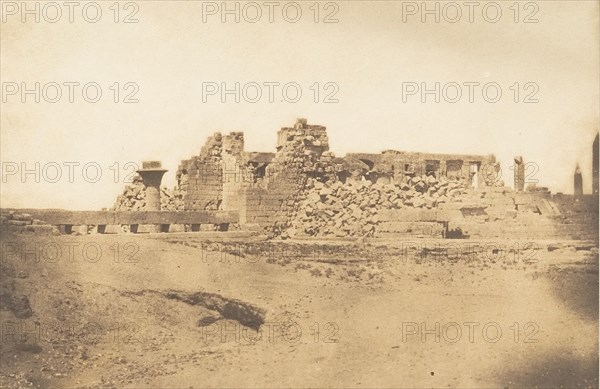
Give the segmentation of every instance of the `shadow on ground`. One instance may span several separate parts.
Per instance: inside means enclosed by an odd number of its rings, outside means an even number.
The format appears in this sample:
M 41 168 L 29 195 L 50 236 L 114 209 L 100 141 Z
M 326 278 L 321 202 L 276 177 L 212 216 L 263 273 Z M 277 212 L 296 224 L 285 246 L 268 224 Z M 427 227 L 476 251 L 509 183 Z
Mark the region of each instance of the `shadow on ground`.
M 528 359 L 527 362 L 514 369 L 508 368 L 498 376 L 499 380 L 504 388 L 598 388 L 598 355 L 592 358 L 587 359 L 574 355 L 567 351 L 559 353 L 551 354 L 547 353 L 537 359 Z
M 544 275 L 550 283 L 552 288 L 553 297 L 562 303 L 568 309 L 588 320 L 598 321 L 599 315 L 599 300 L 598 269 L 585 269 L 564 268 L 559 271 L 555 270 L 545 274 Z

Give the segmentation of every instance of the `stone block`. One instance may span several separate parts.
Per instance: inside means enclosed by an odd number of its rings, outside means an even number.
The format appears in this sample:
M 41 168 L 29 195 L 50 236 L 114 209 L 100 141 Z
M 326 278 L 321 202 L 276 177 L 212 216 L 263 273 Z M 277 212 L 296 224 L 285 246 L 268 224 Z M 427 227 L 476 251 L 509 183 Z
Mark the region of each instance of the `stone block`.
M 170 224 L 169 227 L 168 232 L 184 232 L 186 231 L 185 224 Z

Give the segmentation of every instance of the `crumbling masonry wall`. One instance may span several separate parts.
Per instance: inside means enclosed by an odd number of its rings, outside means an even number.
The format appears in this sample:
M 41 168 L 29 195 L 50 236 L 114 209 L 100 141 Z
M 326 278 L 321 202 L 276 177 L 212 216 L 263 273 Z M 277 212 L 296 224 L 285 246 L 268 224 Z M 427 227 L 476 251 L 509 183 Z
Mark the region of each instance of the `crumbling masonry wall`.
M 286 221 L 289 213 L 294 211 L 299 206 L 300 200 L 309 177 L 316 174 L 321 155 L 329 148 L 328 140 L 325 127 L 308 125 L 305 120 L 301 120 L 292 128 L 282 128 L 278 133 L 277 151 L 272 161 L 266 166 L 264 177 L 260 177 L 254 185 L 245 185 L 241 195 L 245 202 L 245 207 L 240 209 L 240 218 L 249 223 L 256 223 L 263 226 L 270 225 L 277 229 Z
M 410 152 L 388 150 L 380 154 L 348 153 L 344 159 L 363 162 L 368 167 L 367 178 L 373 183 L 385 184 L 394 183 L 400 183 L 407 178 L 412 178 L 418 176 L 432 176 L 439 179 L 443 177 L 461 180 L 466 180 L 469 186 L 476 188 L 481 186 L 495 184 L 498 180 L 498 165 L 493 155 L 445 154 Z
M 223 200 L 223 179 L 222 158 L 223 138 L 221 133 L 216 133 L 210 137 L 202 148 L 199 155 L 195 156 L 188 160 L 183 160 L 180 165 L 176 174 L 178 186 L 184 194 L 184 210 L 217 210 L 222 209 L 221 204 Z

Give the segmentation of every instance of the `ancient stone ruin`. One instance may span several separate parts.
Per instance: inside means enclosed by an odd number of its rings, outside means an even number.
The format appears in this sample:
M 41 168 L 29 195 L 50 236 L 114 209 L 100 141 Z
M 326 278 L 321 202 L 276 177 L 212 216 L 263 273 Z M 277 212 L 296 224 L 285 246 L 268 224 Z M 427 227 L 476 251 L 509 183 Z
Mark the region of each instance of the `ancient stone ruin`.
M 276 152 L 249 152 L 244 149 L 244 134 L 240 132 L 216 133 L 207 139 L 198 155 L 182 161 L 176 171 L 177 184 L 172 190 L 160 185 L 165 170 L 159 161 L 146 161 L 131 184 L 126 186 L 110 210 L 96 211 L 35 210 L 3 210 L 0 214 L 2 228 L 20 229 L 26 232 L 46 231 L 50 233 L 118 233 L 222 231 L 237 230 L 267 234 L 271 239 L 336 238 L 340 239 L 416 237 L 460 238 L 507 238 L 522 239 L 539 238 L 598 239 L 598 196 L 583 194 L 583 175 L 578 167 L 574 177 L 574 195 L 552 194 L 547 188 L 530 184 L 525 188 L 525 162 L 522 156 L 515 157 L 514 190 L 501 181 L 501 170 L 493 155 L 472 155 L 436 154 L 388 150 L 381 153 L 351 153 L 339 158 L 330 151 L 326 127 L 311 125 L 304 119 L 299 119 L 293 127 L 286 127 L 277 132 Z M 597 172 L 597 137 L 593 149 L 593 171 Z M 597 177 L 592 182 L 592 190 L 597 191 Z
M 560 208 L 567 205 L 569 196 L 553 195 L 545 188 L 532 186 L 525 189 L 523 157 L 515 157 L 514 190 L 506 186 L 499 176 L 499 166 L 493 155 L 461 155 L 420 153 L 389 150 L 378 154 L 350 153 L 343 157 L 336 157 L 330 150 L 325 126 L 307 124 L 307 119 L 298 119 L 294 127 L 285 127 L 277 132 L 277 147 L 275 152 L 249 152 L 244 149 L 244 136 L 243 132 L 217 133 L 208 138 L 198 155 L 182 161 L 176 172 L 177 186 L 171 190 L 163 187 L 160 191 L 160 209 L 178 211 L 236 211 L 239 215 L 239 226 L 265 230 L 272 237 L 334 237 L 341 238 L 398 236 L 479 237 L 509 236 L 526 237 L 543 237 L 573 235 L 580 237 L 597 236 L 597 229 L 590 229 L 581 218 L 587 212 L 597 215 L 597 201 L 578 194 L 580 212 L 563 212 Z M 142 177 L 137 177 L 133 184 L 127 187 L 114 205 L 113 210 L 150 210 Z M 153 188 L 156 197 L 157 183 L 153 182 Z

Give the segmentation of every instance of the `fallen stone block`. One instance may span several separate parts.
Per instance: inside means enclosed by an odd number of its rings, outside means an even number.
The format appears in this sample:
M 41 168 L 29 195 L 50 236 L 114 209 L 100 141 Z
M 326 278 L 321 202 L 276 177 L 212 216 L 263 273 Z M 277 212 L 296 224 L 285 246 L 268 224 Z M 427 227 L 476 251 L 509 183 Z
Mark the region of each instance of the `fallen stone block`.
M 31 214 L 25 213 L 16 213 L 12 215 L 12 219 L 14 220 L 21 221 L 28 221 L 30 225 L 32 220 L 33 220 L 33 216 Z
M 533 213 L 538 213 L 538 208 L 536 204 L 529 203 L 525 203 L 523 204 L 518 204 L 517 206 L 517 210 L 520 214 L 522 212 Z
M 87 235 L 88 233 L 88 225 L 73 225 L 71 229 L 71 234 L 83 235 Z
M 30 225 L 31 223 L 30 221 L 18 220 L 9 220 L 5 223 L 8 225 L 17 226 L 23 226 Z
M 442 223 L 428 222 L 381 222 L 378 227 L 378 231 L 381 233 L 390 233 L 418 235 L 437 237 L 441 237 L 444 231 L 444 226 Z
M 524 205 L 534 203 L 536 199 L 535 195 L 531 194 L 520 193 L 516 193 L 514 196 L 514 203 L 517 205 Z
M 123 233 L 122 229 L 120 225 L 110 224 L 108 225 L 99 225 L 98 228 L 98 233 L 105 234 L 118 234 Z
M 58 234 L 58 230 L 55 226 L 49 225 L 29 225 L 25 227 L 25 231 L 35 233 L 33 234 L 46 235 L 56 235 Z
M 131 231 L 135 233 L 156 233 L 161 232 L 161 230 L 160 225 L 150 224 L 138 224 L 136 225 L 132 225 Z M 134 226 L 138 226 L 135 229 Z
M 249 223 L 241 225 L 242 229 L 242 230 L 249 231 L 259 232 L 263 230 L 261 226 L 259 224 L 255 223 Z
M 169 224 L 169 227 L 168 232 L 185 232 L 185 224 Z

